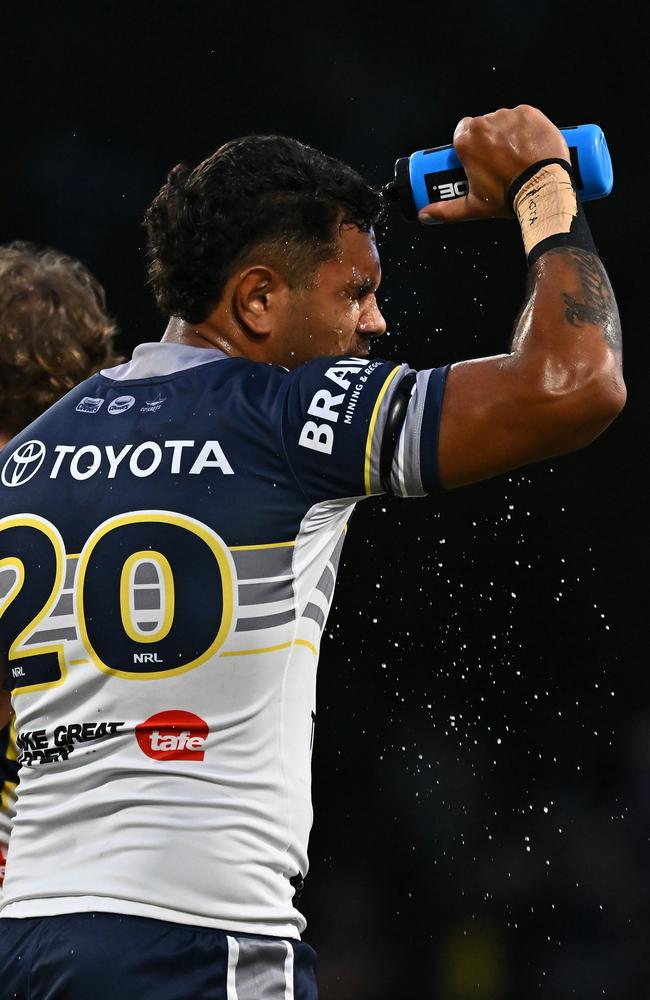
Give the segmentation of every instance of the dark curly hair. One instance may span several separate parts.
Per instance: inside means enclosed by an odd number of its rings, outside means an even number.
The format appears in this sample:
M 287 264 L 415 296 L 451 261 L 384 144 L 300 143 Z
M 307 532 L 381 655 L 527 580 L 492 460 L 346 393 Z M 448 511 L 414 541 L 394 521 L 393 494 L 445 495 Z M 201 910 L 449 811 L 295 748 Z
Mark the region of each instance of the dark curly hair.
M 4 434 L 15 434 L 36 418 L 66 392 L 98 370 L 116 364 L 120 360 L 113 352 L 114 325 L 106 313 L 105 295 L 102 287 L 80 262 L 52 249 L 40 250 L 28 243 L 17 242 L 0 247 L 0 431 Z
M 167 181 L 145 214 L 149 248 L 149 276 L 159 307 L 167 315 L 179 316 L 190 323 L 201 323 L 219 300 L 233 271 L 250 257 L 252 250 L 263 252 L 267 261 L 277 267 L 292 287 L 306 285 L 320 263 L 336 256 L 339 224 L 352 223 L 367 232 L 382 216 L 383 197 L 349 166 L 289 137 L 249 135 L 229 142 L 192 170 L 180 163 L 169 173 Z

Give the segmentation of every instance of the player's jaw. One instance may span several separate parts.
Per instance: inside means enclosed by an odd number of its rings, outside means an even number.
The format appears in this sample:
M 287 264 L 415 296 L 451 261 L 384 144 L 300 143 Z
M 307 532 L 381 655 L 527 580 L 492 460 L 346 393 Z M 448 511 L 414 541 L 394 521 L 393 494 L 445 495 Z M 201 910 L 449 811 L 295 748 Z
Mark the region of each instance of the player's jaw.
M 290 368 L 318 357 L 344 355 L 367 357 L 370 352 L 371 340 L 385 332 L 385 322 L 375 304 L 373 311 L 374 315 L 369 319 L 368 312 L 342 304 L 342 296 L 320 296 L 301 298 L 296 304 L 282 348 L 285 357 L 279 362 Z

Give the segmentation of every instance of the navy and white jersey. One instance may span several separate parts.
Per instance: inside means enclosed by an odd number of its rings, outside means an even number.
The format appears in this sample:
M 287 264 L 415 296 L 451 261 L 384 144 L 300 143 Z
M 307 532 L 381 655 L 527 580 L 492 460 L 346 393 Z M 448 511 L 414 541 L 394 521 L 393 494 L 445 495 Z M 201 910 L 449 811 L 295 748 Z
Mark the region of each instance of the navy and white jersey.
M 291 371 L 201 348 L 162 343 L 141 345 L 129 363 L 94 376 L 63 398 L 11 442 L 0 458 L 0 652 L 12 691 L 21 775 L 2 903 L 2 916 L 27 917 L 102 910 L 239 932 L 297 938 L 306 923 L 293 903 L 294 888 L 307 873 L 307 843 L 311 824 L 310 765 L 317 659 L 348 519 L 358 499 L 388 489 L 400 496 L 422 496 L 436 488 L 438 427 L 447 368 L 411 373 L 407 365 L 350 357 L 317 359 Z M 397 394 L 407 386 L 403 425 L 390 429 Z

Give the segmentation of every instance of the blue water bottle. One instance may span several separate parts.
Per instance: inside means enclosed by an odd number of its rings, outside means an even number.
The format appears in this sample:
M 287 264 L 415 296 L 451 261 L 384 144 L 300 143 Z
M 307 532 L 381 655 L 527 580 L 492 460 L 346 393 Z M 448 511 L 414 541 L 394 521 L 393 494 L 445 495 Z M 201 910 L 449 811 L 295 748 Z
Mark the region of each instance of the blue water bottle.
M 385 197 L 397 203 L 404 217 L 414 222 L 420 210 L 430 203 L 462 197 L 468 192 L 468 181 L 459 159 L 451 145 L 416 151 L 408 157 L 402 157 L 395 162 L 395 179 L 383 188 Z M 579 199 L 584 202 L 609 195 L 613 186 L 613 173 L 611 159 L 604 135 L 601 129 L 594 123 L 560 129 L 569 147 L 570 156 Z

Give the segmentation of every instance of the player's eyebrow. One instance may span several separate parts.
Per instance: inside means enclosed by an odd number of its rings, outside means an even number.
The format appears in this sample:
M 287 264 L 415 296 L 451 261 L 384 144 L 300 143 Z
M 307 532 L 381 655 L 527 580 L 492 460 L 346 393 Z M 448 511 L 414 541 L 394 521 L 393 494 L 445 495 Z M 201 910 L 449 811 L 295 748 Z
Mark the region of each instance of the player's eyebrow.
M 362 279 L 353 278 L 348 283 L 348 288 L 361 297 L 374 292 L 378 289 L 380 282 L 369 276 Z

